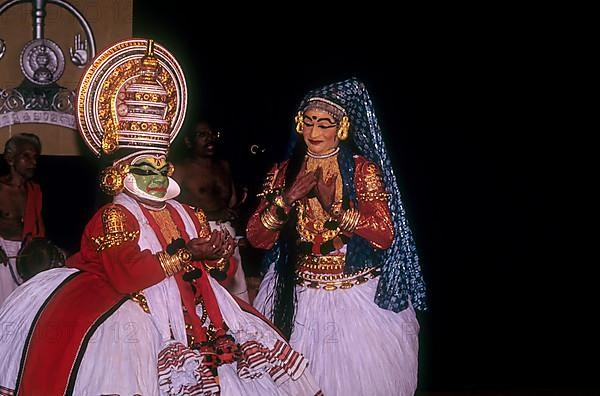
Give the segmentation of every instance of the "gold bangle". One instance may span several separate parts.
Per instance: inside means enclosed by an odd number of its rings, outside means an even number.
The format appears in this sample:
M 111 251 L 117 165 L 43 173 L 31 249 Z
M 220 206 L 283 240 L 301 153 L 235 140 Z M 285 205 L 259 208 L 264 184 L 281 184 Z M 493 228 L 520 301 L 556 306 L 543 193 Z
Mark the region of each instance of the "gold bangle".
M 270 212 L 269 207 L 261 212 L 260 217 L 261 223 L 268 229 L 274 231 L 281 229 L 285 222 L 278 219 Z
M 156 255 L 164 272 L 167 277 L 172 276 L 174 272 L 172 266 L 172 261 L 167 253 L 163 251 L 156 253 Z
M 275 218 L 269 213 L 263 213 L 261 217 L 261 221 L 265 227 L 266 228 L 273 231 L 279 230 L 280 227 L 276 222 Z
M 171 255 L 164 251 L 158 252 L 157 256 L 163 270 L 167 276 L 172 276 L 183 269 L 191 263 L 192 259 L 192 255 L 190 251 L 186 248 L 180 248 L 175 254 Z
M 349 230 L 350 232 L 354 232 L 358 225 L 360 218 L 360 214 L 358 210 L 357 209 L 353 209 L 354 211 L 353 216 L 350 222 L 349 226 Z
M 350 212 L 350 209 L 342 213 L 341 217 L 340 218 L 339 225 L 340 229 L 344 230 L 345 232 L 347 229 L 347 225 L 349 218 L 348 216 Z
M 169 262 L 171 274 L 173 275 L 180 271 L 182 269 L 182 265 L 181 267 L 178 257 L 175 255 L 171 255 L 173 256 L 169 256 Z
M 341 230 L 351 233 L 355 230 L 359 222 L 360 218 L 360 213 L 355 208 L 350 208 L 343 213 L 339 226 Z
M 265 214 L 265 211 L 264 211 L 260 213 L 260 220 L 264 227 L 270 230 L 272 229 L 272 227 L 270 223 L 268 221 Z

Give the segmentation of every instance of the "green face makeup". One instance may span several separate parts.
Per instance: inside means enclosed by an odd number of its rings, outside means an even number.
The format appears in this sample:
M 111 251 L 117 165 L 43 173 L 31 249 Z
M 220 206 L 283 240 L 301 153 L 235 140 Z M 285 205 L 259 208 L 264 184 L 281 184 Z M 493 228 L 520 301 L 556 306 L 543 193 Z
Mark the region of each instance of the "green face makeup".
M 167 162 L 163 159 L 146 158 L 139 162 L 130 166 L 130 172 L 135 179 L 137 187 L 142 191 L 158 198 L 163 198 L 166 194 L 169 182 L 168 177 L 169 167 Z

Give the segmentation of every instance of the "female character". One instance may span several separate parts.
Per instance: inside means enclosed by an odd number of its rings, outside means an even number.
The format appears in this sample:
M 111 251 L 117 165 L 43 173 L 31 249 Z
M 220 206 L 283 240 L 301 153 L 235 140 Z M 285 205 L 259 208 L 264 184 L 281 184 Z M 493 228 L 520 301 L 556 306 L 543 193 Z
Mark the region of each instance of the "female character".
M 255 301 L 255 306 L 274 322 L 290 340 L 291 345 L 311 360 L 311 368 L 325 395 L 413 395 L 417 384 L 418 324 L 413 308 L 425 309 L 425 290 L 411 233 L 408 226 L 395 178 L 367 90 L 359 80 L 349 79 L 311 92 L 302 100 L 295 119 L 297 133 L 302 137 L 296 144 L 289 159 L 274 166 L 267 176 L 261 201 L 248 223 L 247 237 L 254 246 L 270 250 L 266 256 L 271 263 Z

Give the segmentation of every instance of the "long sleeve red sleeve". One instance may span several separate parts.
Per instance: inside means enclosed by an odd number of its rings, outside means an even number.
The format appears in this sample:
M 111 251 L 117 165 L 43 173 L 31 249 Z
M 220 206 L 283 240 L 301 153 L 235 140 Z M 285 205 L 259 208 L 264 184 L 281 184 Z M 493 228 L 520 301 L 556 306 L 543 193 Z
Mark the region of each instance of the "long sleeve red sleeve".
M 356 157 L 356 163 L 355 186 L 360 216 L 359 221 L 354 233 L 369 241 L 373 246 L 382 249 L 386 249 L 391 245 L 394 236 L 390 210 L 387 201 L 387 197 L 379 168 L 373 163 L 361 157 Z
M 270 204 L 265 195 L 269 192 L 283 187 L 285 179 L 285 170 L 287 166 L 287 162 L 283 162 L 285 163 L 274 165 L 267 175 L 264 182 L 263 187 L 262 197 L 257 208 L 250 218 L 247 225 L 246 234 L 248 240 L 252 246 L 262 249 L 270 249 L 275 243 L 279 237 L 279 232 L 265 227 L 260 218 L 262 211 L 266 209 Z
M 159 282 L 165 278 L 165 274 L 157 257 L 148 250 L 140 250 L 138 245 L 139 233 L 139 224 L 133 215 L 121 205 L 109 204 L 98 211 L 85 228 L 81 246 L 80 254 L 68 262 L 69 266 L 95 273 L 107 280 L 119 293 L 127 294 L 147 288 Z M 111 215 L 113 219 L 107 219 Z

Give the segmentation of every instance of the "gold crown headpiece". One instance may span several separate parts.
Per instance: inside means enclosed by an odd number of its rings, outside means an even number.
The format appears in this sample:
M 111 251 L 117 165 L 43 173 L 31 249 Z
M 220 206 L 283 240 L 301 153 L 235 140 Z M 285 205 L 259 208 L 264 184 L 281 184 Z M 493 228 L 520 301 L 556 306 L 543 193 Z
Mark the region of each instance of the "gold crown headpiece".
M 85 142 L 95 155 L 110 154 L 119 149 L 150 150 L 161 153 L 167 154 L 170 145 L 180 131 L 185 115 L 187 103 L 187 89 L 183 71 L 172 54 L 152 40 L 140 39 L 130 39 L 116 43 L 97 56 L 83 75 L 77 95 L 77 122 L 80 133 Z

